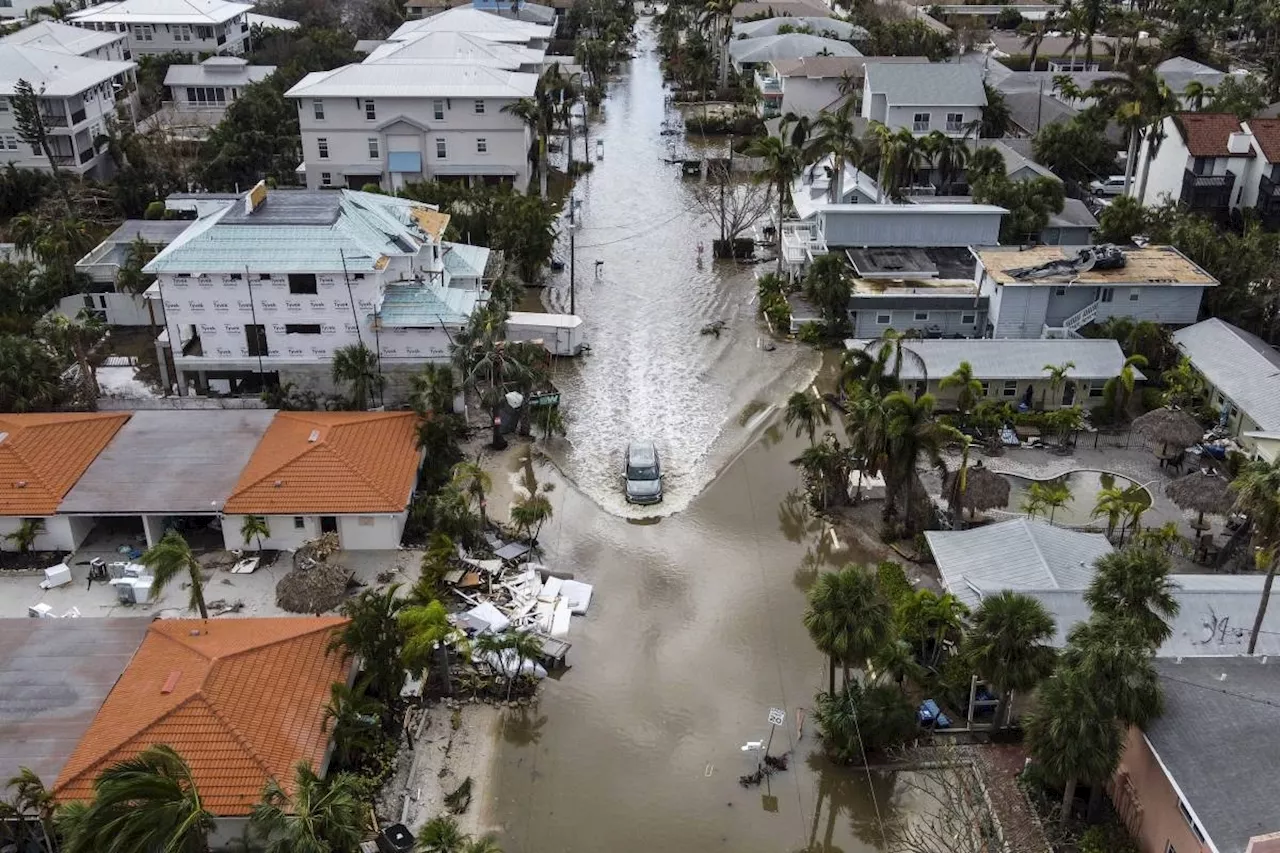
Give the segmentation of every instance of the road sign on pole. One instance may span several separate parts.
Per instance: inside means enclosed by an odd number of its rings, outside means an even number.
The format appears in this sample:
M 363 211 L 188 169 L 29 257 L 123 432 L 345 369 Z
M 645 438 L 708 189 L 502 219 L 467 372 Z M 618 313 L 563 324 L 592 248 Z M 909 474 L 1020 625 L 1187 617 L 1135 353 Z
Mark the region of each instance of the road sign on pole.
M 785 720 L 785 712 L 783 709 L 775 708 L 770 708 L 768 716 L 768 721 L 771 726 L 779 726 L 784 724 Z

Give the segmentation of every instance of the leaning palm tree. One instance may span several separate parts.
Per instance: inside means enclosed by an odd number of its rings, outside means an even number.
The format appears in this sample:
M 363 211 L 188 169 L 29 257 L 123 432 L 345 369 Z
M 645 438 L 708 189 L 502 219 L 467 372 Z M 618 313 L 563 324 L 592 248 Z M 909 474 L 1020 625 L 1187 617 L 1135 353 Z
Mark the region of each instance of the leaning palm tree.
M 114 764 L 104 770 L 94 782 L 94 798 L 87 808 L 74 810 L 71 819 L 63 818 L 58 825 L 71 831 L 64 838 L 63 853 L 136 853 L 140 851 L 163 851 L 167 853 L 205 853 L 208 849 L 208 835 L 214 826 L 214 815 L 205 808 L 189 766 L 170 746 L 156 745 L 147 748 L 134 757 Z
M 1048 383 L 1047 394 L 1058 400 L 1057 392 L 1066 382 L 1071 370 L 1075 369 L 1076 365 L 1073 361 L 1068 361 L 1058 365 L 1047 364 L 1041 369 L 1048 374 Z M 1045 408 L 1046 396 L 1042 391 L 1041 408 Z
M 180 577 L 189 582 L 190 590 L 188 609 L 197 610 L 203 620 L 209 617 L 203 594 L 204 581 L 200 565 L 183 536 L 175 530 L 169 530 L 160 541 L 147 550 L 140 558 L 140 562 L 150 570 L 153 577 L 150 593 L 152 601 L 159 597 L 167 585 Z
M 1107 521 L 1106 536 L 1110 539 L 1113 535 L 1121 519 L 1125 515 L 1127 508 L 1127 500 L 1124 488 L 1112 485 L 1104 486 L 1097 494 L 1095 505 L 1091 514 L 1092 518 L 1106 517 Z
M 1004 591 L 985 598 L 971 617 L 971 625 L 961 647 L 961 653 L 978 674 L 986 678 L 998 690 L 999 700 L 993 724 L 998 728 L 1004 726 L 1012 692 L 1028 692 L 1052 672 L 1056 653 L 1050 644 L 1055 632 L 1055 622 L 1039 600 L 1017 592 Z
M 792 198 L 792 183 L 802 168 L 802 155 L 800 149 L 775 136 L 754 139 L 745 151 L 747 156 L 759 158 L 763 161 L 761 168 L 754 173 L 753 178 L 756 182 L 772 185 L 778 194 L 778 205 L 776 222 L 777 260 L 777 273 L 781 273 L 783 257 L 782 246 L 783 220 Z
M 1180 606 L 1174 595 L 1177 586 L 1169 579 L 1170 563 L 1166 554 L 1151 548 L 1131 546 L 1119 551 L 1114 551 L 1098 559 L 1095 564 L 1096 571 L 1083 597 L 1094 615 L 1129 620 L 1131 632 L 1129 638 L 1155 650 L 1172 635 L 1172 630 L 1168 622 L 1179 614 Z
M 263 547 L 263 539 L 270 536 L 270 529 L 269 524 L 265 517 L 258 515 L 246 515 L 239 530 L 245 546 L 248 547 L 251 542 L 256 539 L 259 552 Z
M 473 502 L 479 513 L 482 528 L 486 527 L 486 493 L 492 489 L 493 485 L 491 475 L 477 462 L 464 461 L 455 464 L 452 470 L 452 483 Z
M 784 420 L 787 427 L 794 427 L 796 436 L 807 435 L 811 444 L 815 444 L 818 425 L 829 425 L 831 421 L 829 411 L 823 399 L 815 393 L 804 391 L 797 391 L 790 395 L 785 405 Z
M 348 386 L 350 390 L 350 403 L 353 409 L 359 411 L 366 411 L 373 397 L 380 394 L 386 386 L 386 378 L 381 371 L 380 361 L 377 354 L 361 343 L 357 343 L 339 348 L 333 352 L 332 377 L 336 384 Z
M 523 495 L 512 504 L 510 511 L 510 518 L 518 531 L 522 531 L 526 534 L 531 545 L 536 542 L 542 526 L 553 515 L 553 508 L 550 501 L 543 492 L 539 491 L 531 494 Z
M 1269 463 L 1256 459 L 1244 468 L 1230 485 L 1237 495 L 1237 509 L 1249 517 L 1253 538 L 1257 549 L 1255 559 L 1259 568 L 1265 567 L 1267 573 L 1249 641 L 1248 654 L 1253 655 L 1263 625 L 1280 556 L 1280 461 Z
M 365 809 L 358 790 L 356 777 L 345 773 L 334 774 L 322 780 L 307 761 L 300 761 L 296 766 L 292 788 L 288 792 L 273 778 L 263 789 L 261 801 L 253 807 L 250 823 L 264 843 L 261 849 L 266 853 L 333 853 L 356 850 L 364 835 Z
M 943 391 L 957 388 L 956 407 L 961 419 L 976 405 L 978 398 L 982 396 L 983 390 L 982 382 L 976 378 L 971 363 L 963 360 L 954 371 L 940 380 L 939 387 Z
M 526 663 L 537 661 L 542 655 L 542 642 L 533 632 L 523 631 L 517 631 L 512 633 L 507 649 L 515 656 L 516 663 L 512 677 L 508 679 L 507 696 L 509 702 L 513 682 L 522 674 Z
M 5 787 L 13 791 L 13 820 L 24 827 L 30 817 L 35 816 L 39 823 L 42 846 L 42 852 L 55 853 L 53 822 L 55 805 L 53 795 L 45 787 L 43 782 L 37 774 L 27 767 L 19 767 L 18 774 L 8 779 Z
M 827 655 L 829 662 L 829 695 L 835 695 L 835 676 L 837 665 L 843 668 L 846 682 L 850 668 L 863 666 L 886 642 L 891 635 L 893 620 L 892 606 L 883 593 L 874 572 L 866 567 L 848 563 L 841 570 L 822 574 L 808 592 L 808 605 L 803 617 L 804 625 L 820 651 Z

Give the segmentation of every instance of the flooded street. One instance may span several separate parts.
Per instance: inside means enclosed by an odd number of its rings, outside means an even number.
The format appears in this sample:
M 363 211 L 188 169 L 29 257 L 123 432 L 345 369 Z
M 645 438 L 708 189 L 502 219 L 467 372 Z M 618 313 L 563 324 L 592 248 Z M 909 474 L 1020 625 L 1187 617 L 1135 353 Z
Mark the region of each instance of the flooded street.
M 791 464 L 803 444 L 777 427 L 776 407 L 790 391 L 808 384 L 819 364 L 817 353 L 785 343 L 768 352 L 758 345 L 751 271 L 710 264 L 711 223 L 691 211 L 677 168 L 663 163 L 663 90 L 645 20 L 638 52 L 615 83 L 592 139 L 603 138 L 605 158 L 578 188 L 583 224 L 578 233 L 578 313 L 585 317 L 592 355 L 559 366 L 555 381 L 565 393 L 569 435 L 549 445 L 552 462 L 525 460 L 542 483 L 553 483 L 554 516 L 541 533 L 546 563 L 596 585 L 590 612 L 573 623 L 569 671 L 544 684 L 536 708 L 507 711 L 484 822 L 498 829 L 507 853 L 594 851 L 866 851 L 882 849 L 876 809 L 887 819 L 910 806 L 896 779 L 831 767 L 810 752 L 817 746 L 811 712 L 797 741 L 797 717 L 824 679 L 825 664 L 801 624 L 805 590 L 821 566 L 866 556 L 832 549 L 832 541 L 806 513 Z M 668 499 L 657 508 L 630 509 L 621 498 L 621 450 L 628 438 L 654 438 L 667 471 Z M 772 754 L 792 753 L 792 766 L 759 788 L 742 788 L 737 779 L 755 766 L 739 747 L 767 737 L 769 708 L 785 708 L 786 722 L 774 732 Z M 550 306 L 567 309 L 567 279 L 543 294 Z M 721 338 L 698 334 L 714 318 L 727 321 Z M 515 483 L 525 474 L 518 463 L 507 479 Z M 707 246 L 699 267 L 697 243 Z

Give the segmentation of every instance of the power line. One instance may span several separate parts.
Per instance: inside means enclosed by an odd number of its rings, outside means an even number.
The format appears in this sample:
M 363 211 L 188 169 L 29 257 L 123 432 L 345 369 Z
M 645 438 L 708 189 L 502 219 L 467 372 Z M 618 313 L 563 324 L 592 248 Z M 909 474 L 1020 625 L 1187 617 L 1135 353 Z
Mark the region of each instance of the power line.
M 612 245 L 645 236 L 679 218 L 688 214 L 690 210 L 686 209 L 678 212 L 672 216 L 642 231 L 612 240 L 600 243 L 581 246 L 578 248 L 594 248 Z

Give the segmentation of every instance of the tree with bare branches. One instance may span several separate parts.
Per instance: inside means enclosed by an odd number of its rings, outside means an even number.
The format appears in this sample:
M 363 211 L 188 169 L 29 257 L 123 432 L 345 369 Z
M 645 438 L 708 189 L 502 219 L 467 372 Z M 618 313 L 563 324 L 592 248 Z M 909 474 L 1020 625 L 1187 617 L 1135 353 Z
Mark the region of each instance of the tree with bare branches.
M 714 244 L 716 257 L 732 257 L 734 241 L 743 235 L 763 216 L 769 211 L 773 202 L 773 187 L 769 184 L 737 180 L 723 167 L 709 169 L 706 182 L 691 185 L 693 201 L 696 207 L 710 216 L 719 229 L 721 236 Z
M 914 750 L 910 754 L 909 772 L 898 774 L 899 782 L 909 790 L 907 795 L 916 806 L 909 814 L 887 824 L 888 848 L 893 853 L 988 853 L 1002 848 L 999 831 L 982 775 L 970 755 L 966 755 L 952 743 L 940 746 Z

